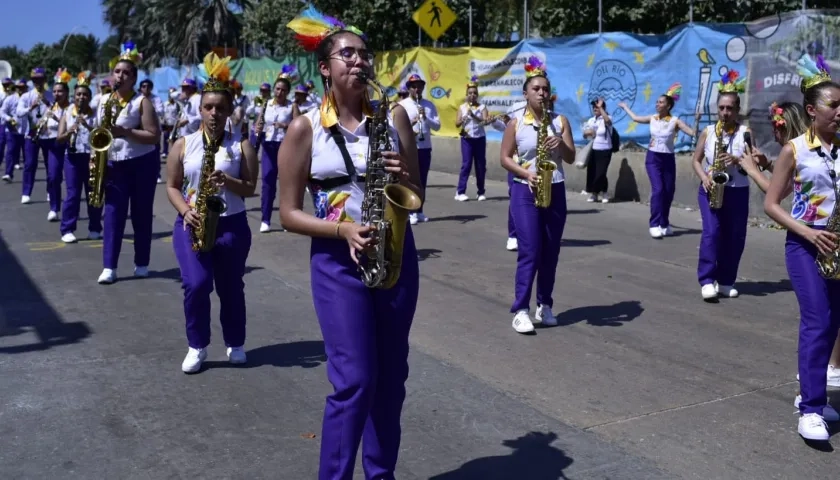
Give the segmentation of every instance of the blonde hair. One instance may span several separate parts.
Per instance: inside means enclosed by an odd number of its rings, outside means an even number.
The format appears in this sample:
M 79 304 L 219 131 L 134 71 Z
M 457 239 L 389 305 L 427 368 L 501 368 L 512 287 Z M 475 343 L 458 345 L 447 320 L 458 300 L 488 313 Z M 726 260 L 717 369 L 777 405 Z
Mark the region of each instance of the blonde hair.
M 801 104 L 790 102 L 785 102 L 778 106 L 782 111 L 781 115 L 785 122 L 781 127 L 784 133 L 783 140 L 785 144 L 797 137 L 805 133 L 809 126 L 806 113 Z

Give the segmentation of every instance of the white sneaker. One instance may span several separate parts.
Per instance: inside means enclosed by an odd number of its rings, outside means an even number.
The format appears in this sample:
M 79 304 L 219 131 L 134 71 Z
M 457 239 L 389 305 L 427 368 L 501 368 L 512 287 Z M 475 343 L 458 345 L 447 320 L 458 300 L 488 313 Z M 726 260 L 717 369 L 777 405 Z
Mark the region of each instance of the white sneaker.
M 7 183 L 11 183 L 12 181 L 10 175 L 3 175 L 2 180 Z
M 597 195 L 591 194 L 590 194 L 587 199 L 588 204 L 589 203 L 592 203 L 597 201 Z
M 50 196 L 48 192 L 46 195 L 46 201 L 49 202 L 50 200 Z
M 31 203 L 31 199 L 30 196 L 26 195 L 22 195 L 21 200 L 21 204 L 27 204 Z
M 157 184 L 161 184 L 163 183 L 161 178 L 159 177 L 158 177 L 156 182 Z
M 535 319 L 539 322 L 544 326 L 557 326 L 558 324 L 556 317 L 553 314 L 551 307 L 541 305 L 537 307 Z
M 808 413 L 810 414 L 801 415 L 798 424 L 798 432 L 804 439 L 818 441 L 829 441 L 829 434 L 825 420 L 819 415 L 815 413 Z
M 65 243 L 73 243 L 77 242 L 77 239 L 73 233 L 66 233 L 68 234 L 64 234 L 61 238 L 61 241 Z
M 515 238 L 507 238 L 506 249 L 509 251 L 514 251 L 518 250 L 518 242 L 517 238 L 513 237 Z
M 416 213 L 410 213 L 409 218 L 411 226 L 412 225 L 416 225 L 418 222 L 418 217 Z
M 58 220 L 58 216 L 57 212 L 53 211 L 50 211 L 47 216 L 47 220 L 51 222 L 54 222 Z
M 721 296 L 729 298 L 735 298 L 739 296 L 739 292 L 732 286 L 719 285 L 717 288 L 717 293 Z
M 582 195 L 585 195 L 583 196 L 590 194 L 585 190 L 583 190 L 579 193 Z
M 230 363 L 235 364 L 244 364 L 246 361 L 246 355 L 244 347 L 227 347 L 227 355 Z
M 16 164 L 14 168 L 17 170 L 20 170 L 21 169 L 21 165 L 20 164 Z
M 149 273 L 148 266 L 135 266 L 134 272 L 134 276 L 140 278 L 145 278 L 149 276 Z
M 605 194 L 601 199 L 600 201 L 602 204 L 606 204 L 609 203 L 610 200 L 609 199 Z
M 486 196 L 484 195 L 478 195 L 477 198 L 478 201 L 484 201 L 486 200 Z
M 534 327 L 527 310 L 518 310 L 513 318 L 512 326 L 515 331 L 519 333 L 530 333 L 534 331 Z
M 669 225 L 669 227 L 660 227 L 661 233 L 663 237 L 666 236 L 672 236 L 673 234 L 672 230 Z
M 429 218 L 423 213 L 418 213 L 417 216 L 419 222 L 428 222 L 429 220 Z
M 650 237 L 657 239 L 662 238 L 663 234 L 660 227 L 653 227 L 649 228 Z
M 90 240 L 99 240 L 102 238 L 102 234 L 99 232 L 89 232 L 87 238 Z
M 840 387 L 840 368 L 836 367 L 830 364 L 827 371 L 827 386 L 832 387 Z
M 98 284 L 111 284 L 115 282 L 117 277 L 116 276 L 116 271 L 112 269 L 104 268 L 98 279 Z
M 182 363 L 182 371 L 185 373 L 194 373 L 199 371 L 203 362 L 207 359 L 207 352 L 205 348 L 197 349 L 190 347 Z
M 717 290 L 714 284 L 706 284 L 701 287 L 701 295 L 704 300 L 709 300 L 717 298 L 718 294 Z
M 454 198 L 457 201 L 461 202 L 465 202 L 469 200 L 469 197 L 465 194 L 456 194 Z
M 270 226 L 268 223 L 262 222 L 260 226 L 260 233 L 264 233 L 269 232 L 270 228 Z
M 840 421 L 840 413 L 837 412 L 836 409 L 829 404 L 827 404 L 823 409 L 822 418 L 827 422 L 835 422 Z M 801 395 L 796 395 L 794 403 L 795 408 L 799 409 L 801 401 Z

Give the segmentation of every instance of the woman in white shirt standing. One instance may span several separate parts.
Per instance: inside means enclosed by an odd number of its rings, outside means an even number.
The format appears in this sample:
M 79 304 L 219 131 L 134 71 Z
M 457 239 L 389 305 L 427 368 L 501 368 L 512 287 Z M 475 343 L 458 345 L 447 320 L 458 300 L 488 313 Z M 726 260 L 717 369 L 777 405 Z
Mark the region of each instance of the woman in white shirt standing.
M 113 92 L 102 97 L 97 113 L 97 123 L 102 127 L 106 105 L 111 107 L 109 114 L 114 126 L 109 128 L 114 139 L 108 153 L 108 162 L 105 174 L 103 257 L 104 268 L 98 279 L 99 284 L 111 284 L 117 280 L 116 274 L 130 202 L 131 218 L 134 235 L 134 276 L 147 278 L 151 249 L 154 197 L 160 158 L 156 153 L 156 146 L 160 140 L 160 127 L 157 113 L 149 99 L 134 90 L 141 56 L 132 42 L 126 42 L 122 46 L 120 55 L 112 61 Z
M 281 144 L 285 137 L 286 131 L 293 118 L 293 102 L 288 101 L 287 97 L 291 90 L 291 76 L 296 67 L 289 65 L 284 65 L 273 86 L 274 97 L 264 105 L 265 113 L 262 118 L 265 122 L 258 122 L 254 132 L 258 138 L 264 133 L 264 139 L 262 143 L 261 170 L 261 220 L 260 233 L 270 232 L 271 216 L 277 193 L 278 181 L 277 155 Z
M 57 140 L 67 148 L 63 166 L 67 195 L 64 201 L 60 228 L 61 240 L 66 243 L 73 243 L 77 241 L 75 234 L 80 211 L 81 194 L 83 189 L 89 199 L 90 186 L 89 177 L 89 165 L 91 153 L 90 140 L 90 132 L 96 125 L 96 114 L 90 105 L 92 94 L 90 87 L 90 78 L 83 73 L 78 75 L 74 93 L 74 104 L 66 110 L 60 121 Z M 101 216 L 102 208 L 92 206 L 87 201 L 88 239 L 96 240 L 101 238 L 102 230 Z
M 623 102 L 619 103 L 619 107 L 625 110 L 634 122 L 641 124 L 650 124 L 650 141 L 645 163 L 651 186 L 649 231 L 652 238 L 659 238 L 672 234 L 669 221 L 670 208 L 675 194 L 676 166 L 674 143 L 678 129 L 692 137 L 696 134 L 694 130 L 677 117 L 671 116 L 671 112 L 681 93 L 681 84 L 677 82 L 670 87 L 667 92 L 658 98 L 656 104 L 656 114 L 648 116 L 638 116 Z
M 572 164 L 576 156 L 570 125 L 566 117 L 549 112 L 548 116 L 551 120 L 544 143 L 557 167 L 552 176 L 551 193 L 551 204 L 545 208 L 536 207 L 533 191 L 539 181 L 536 171 L 537 139 L 544 112 L 543 105 L 550 105 L 551 89 L 545 68 L 536 57 L 531 57 L 525 67 L 526 75 L 523 91 L 528 107 L 522 112 L 516 113 L 506 127 L 501 146 L 501 165 L 515 176 L 511 189 L 510 210 L 514 219 L 518 244 L 518 254 L 515 281 L 515 299 L 510 311 L 514 314 L 512 326 L 517 333 L 529 333 L 535 330 L 528 312 L 535 278 L 537 289 L 536 296 L 537 304 L 536 319 L 546 326 L 554 326 L 558 323 L 552 312 L 553 300 L 552 296 L 563 231 L 565 226 L 567 212 L 564 173 L 561 160 Z
M 478 76 L 473 76 L 467 85 L 466 102 L 459 107 L 456 120 L 456 127 L 460 127 L 462 163 L 455 200 L 465 202 L 470 198 L 466 194 L 467 185 L 473 163 L 475 164 L 475 170 L 477 190 L 477 200 L 481 201 L 486 200 L 485 193 L 486 158 L 486 142 L 485 125 L 490 121 L 489 112 L 486 106 L 478 102 Z
M 42 146 L 46 148 L 47 154 L 46 158 L 47 164 L 47 190 L 50 209 L 47 217 L 48 221 L 59 221 L 58 214 L 61 210 L 62 196 L 62 185 L 64 177 L 63 165 L 67 145 L 58 141 L 59 124 L 70 104 L 69 83 L 72 77 L 68 71 L 63 70 L 56 75 L 53 93 L 55 102 L 49 110 L 46 116 L 46 123 L 39 140 Z
M 697 272 L 702 298 L 706 301 L 716 301 L 718 296 L 733 298 L 739 294 L 734 285 L 746 241 L 749 210 L 749 177 L 736 165 L 745 152 L 745 135 L 750 130 L 739 122 L 740 102 L 739 94 L 745 90 L 745 79 L 739 79 L 738 71 L 728 70 L 719 83 L 719 95 L 717 100 L 718 118 L 716 124 L 707 126 L 699 136 L 693 159 L 694 171 L 702 181 L 698 193 L 698 200 L 702 221 L 702 229 Z M 723 143 L 721 157 L 730 180 L 724 186 L 723 204 L 721 208 L 710 208 L 709 191 L 714 187 L 709 172 L 718 154 L 718 141 Z
M 221 305 L 220 318 L 227 357 L 231 363 L 243 363 L 247 360 L 244 348 L 245 339 L 246 309 L 243 277 L 252 239 L 246 213 L 245 197 L 254 194 L 257 169 L 256 153 L 248 140 L 225 131 L 234 108 L 229 83 L 230 73 L 226 58 L 220 59 L 211 52 L 203 61 L 209 78 L 200 94 L 201 127 L 198 131 L 176 141 L 167 160 L 167 192 L 170 202 L 178 213 L 173 232 L 173 247 L 180 267 L 183 287 L 188 352 L 182 364 L 182 372 L 197 373 L 206 357 L 211 333 L 211 293 L 215 285 Z M 227 208 L 220 215 L 214 237 L 203 234 L 207 219 L 202 217 L 202 205 L 207 206 L 215 197 L 223 201 Z M 213 162 L 212 168 L 205 172 L 206 162 Z
M 607 106 L 603 98 L 599 98 L 590 102 L 594 116 L 588 120 L 584 126 L 584 138 L 594 138 L 591 154 L 587 167 L 586 190 L 589 194 L 588 202 L 595 202 L 599 200 L 603 203 L 608 203 L 608 183 L 607 174 L 613 151 L 613 126 L 611 117 L 607 112 Z

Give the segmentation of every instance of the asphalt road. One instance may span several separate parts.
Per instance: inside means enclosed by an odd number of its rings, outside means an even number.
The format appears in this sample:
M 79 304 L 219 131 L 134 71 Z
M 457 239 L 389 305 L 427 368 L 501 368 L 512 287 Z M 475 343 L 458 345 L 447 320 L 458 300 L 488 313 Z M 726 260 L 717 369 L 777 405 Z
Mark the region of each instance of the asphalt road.
M 433 221 L 414 227 L 421 260 L 421 295 L 412 333 L 411 365 L 398 475 L 399 479 L 748 479 L 831 478 L 837 475 L 837 453 L 813 450 L 797 436 L 794 409 L 797 306 L 784 269 L 782 232 L 751 227 L 737 285 L 743 296 L 713 305 L 702 302 L 695 274 L 700 222 L 697 211 L 674 211 L 675 237 L 655 241 L 647 236 L 647 207 L 640 204 L 587 204 L 579 194 L 569 192 L 569 214 L 557 276 L 555 300 L 561 326 L 519 336 L 510 327 L 515 254 L 505 251 L 507 185 L 490 181 L 487 202 L 454 202 L 455 176 L 431 172 L 426 211 Z M 308 239 L 283 232 L 259 233 L 259 198 L 249 199 L 253 242 L 246 278 L 248 309 L 248 366 L 233 369 L 226 363 L 217 320 L 207 369 L 194 377 L 181 374 L 180 364 L 186 351 L 179 272 L 172 250 L 171 229 L 175 214 L 158 187 L 150 279 L 131 279 L 132 251 L 129 235 L 123 249 L 118 284 L 100 287 L 101 242 L 59 243 L 58 223 L 48 223 L 43 168 L 30 205 L 19 205 L 20 182 L 0 188 L 0 479 L 316 478 L 322 408 L 327 392 L 324 351 L 309 292 Z

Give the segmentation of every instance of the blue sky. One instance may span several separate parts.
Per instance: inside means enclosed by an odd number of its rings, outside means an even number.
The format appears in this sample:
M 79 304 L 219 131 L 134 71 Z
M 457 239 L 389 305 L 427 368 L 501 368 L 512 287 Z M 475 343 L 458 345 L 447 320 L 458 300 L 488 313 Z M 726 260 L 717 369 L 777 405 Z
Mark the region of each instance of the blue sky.
M 87 34 L 91 33 L 103 41 L 108 35 L 108 29 L 102 19 L 100 0 L 37 0 L 33 1 L 3 1 L 2 13 L 3 21 L 0 27 L 0 46 L 15 45 L 24 50 L 28 50 L 37 42 L 52 43 L 57 42 L 65 34 L 77 27 L 75 33 Z

